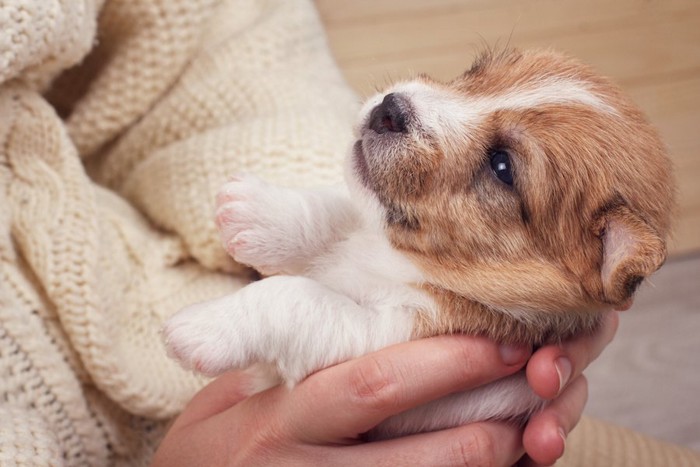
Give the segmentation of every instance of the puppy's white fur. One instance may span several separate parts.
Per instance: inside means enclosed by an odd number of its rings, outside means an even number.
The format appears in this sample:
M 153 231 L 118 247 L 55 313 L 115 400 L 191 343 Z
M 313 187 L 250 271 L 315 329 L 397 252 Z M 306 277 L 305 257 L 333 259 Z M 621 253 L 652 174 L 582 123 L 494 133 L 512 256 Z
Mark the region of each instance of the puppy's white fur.
M 240 261 L 268 274 L 283 274 L 252 283 L 235 294 L 188 307 L 167 321 L 164 332 L 169 352 L 186 365 L 209 375 L 262 363 L 260 376 L 266 379 L 257 390 L 275 382 L 266 376 L 269 368 L 291 386 L 316 370 L 411 338 L 417 312 L 437 312 L 437 303 L 417 286 L 426 281 L 421 271 L 389 242 L 384 227 L 386 213 L 376 196 L 359 181 L 348 157 L 347 182 L 351 195 L 329 190 L 294 190 L 271 186 L 252 176 L 239 176 L 225 185 L 219 195 L 217 217 L 224 246 Z M 420 81 L 400 83 L 386 92 L 398 92 L 408 97 L 422 125 L 449 147 L 453 133 L 464 134 L 463 127 L 475 126 L 490 113 L 502 109 L 528 108 L 568 101 L 602 112 L 616 111 L 579 81 L 552 78 L 494 95 L 466 99 Z M 453 426 L 475 420 L 521 416 L 541 407 L 543 403 L 528 387 L 522 373 L 476 390 L 452 395 L 387 420 L 374 434 L 383 437 Z M 372 109 L 382 101 L 384 93 L 369 99 L 361 111 L 357 131 L 359 135 Z M 517 310 L 507 310 L 514 316 L 524 315 Z
M 240 176 L 223 187 L 217 214 L 224 244 L 234 248 L 236 259 L 269 273 L 281 271 L 288 275 L 273 276 L 251 284 L 235 294 L 187 308 L 169 320 L 165 331 L 168 343 L 174 354 L 201 372 L 215 374 L 232 367 L 243 368 L 257 362 L 275 363 L 284 381 L 294 384 L 313 371 L 349 358 L 410 338 L 415 310 L 431 306 L 429 298 L 410 285 L 422 282 L 422 275 L 410 261 L 393 249 L 379 227 L 379 219 L 361 218 L 360 211 L 346 198 L 333 191 L 299 191 L 271 186 L 252 176 Z
M 501 110 L 513 110 L 527 108 L 535 108 L 542 105 L 562 103 L 577 103 L 602 112 L 617 113 L 614 108 L 590 91 L 587 84 L 573 79 L 565 79 L 551 77 L 532 83 L 526 84 L 524 88 L 517 88 L 501 94 L 490 96 L 468 97 L 444 90 L 420 81 L 413 81 L 397 83 L 384 93 L 379 93 L 368 99 L 361 109 L 359 122 L 363 122 L 369 115 L 372 109 L 377 106 L 387 93 L 399 93 L 410 98 L 421 122 L 432 133 L 446 140 L 453 134 L 464 133 L 464 128 L 477 127 L 485 117 L 494 112 Z M 359 133 L 358 126 L 355 133 Z
M 414 286 L 424 281 L 421 272 L 390 245 L 381 227 L 381 209 L 368 193 L 355 192 L 355 199 L 364 207 L 360 209 L 336 191 L 299 191 L 271 186 L 252 176 L 240 176 L 222 187 L 218 216 L 224 244 L 235 243 L 236 259 L 270 272 L 276 270 L 304 275 L 278 275 L 252 283 L 237 293 L 185 308 L 169 320 L 163 330 L 170 353 L 186 365 L 204 374 L 215 375 L 232 368 L 251 368 L 257 378 L 255 392 L 265 389 L 281 380 L 291 386 L 317 370 L 411 338 L 416 311 L 436 309 L 433 300 Z M 474 391 L 452 395 L 387 420 L 371 434 L 375 439 L 453 426 L 475 420 L 521 416 L 539 408 L 543 402 L 530 391 L 522 373 Z

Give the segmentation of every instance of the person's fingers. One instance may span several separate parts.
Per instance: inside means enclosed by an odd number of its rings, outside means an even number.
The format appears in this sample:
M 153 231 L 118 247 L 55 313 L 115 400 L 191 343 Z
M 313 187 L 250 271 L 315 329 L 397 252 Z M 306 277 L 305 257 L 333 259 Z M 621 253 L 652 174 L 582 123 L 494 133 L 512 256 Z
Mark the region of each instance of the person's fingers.
M 321 371 L 304 381 L 295 389 L 296 395 L 289 410 L 289 422 L 296 437 L 311 443 L 340 442 L 351 442 L 390 416 L 453 392 L 479 386 L 513 373 L 523 366 L 530 353 L 530 349 L 507 346 L 499 347 L 486 339 L 463 336 L 441 336 L 395 345 Z
M 389 440 L 362 444 L 344 448 L 341 452 L 347 455 L 339 465 L 405 465 L 438 466 L 489 465 L 509 466 L 514 464 L 523 454 L 521 430 L 511 425 L 500 422 L 480 422 L 441 431 L 420 434 Z
M 542 411 L 532 416 L 525 429 L 523 436 L 523 443 L 526 451 L 531 460 L 538 465 L 550 465 L 563 455 L 567 436 L 579 421 L 588 396 L 587 387 L 587 382 L 584 376 L 578 376 L 564 391 L 558 398 L 553 401 Z
M 173 424 L 173 428 L 177 429 L 213 416 L 230 408 L 248 396 L 249 388 L 249 375 L 243 371 L 232 371 L 223 374 L 211 382 L 197 393 L 190 401 L 182 413 Z
M 551 345 L 543 347 L 535 352 L 529 360 L 526 370 L 527 379 L 529 384 L 537 395 L 545 399 L 552 399 L 562 392 L 569 382 L 577 378 L 592 361 L 599 356 L 615 335 L 619 322 L 618 312 L 608 312 L 605 316 L 600 330 L 593 335 L 583 337 L 557 345 Z

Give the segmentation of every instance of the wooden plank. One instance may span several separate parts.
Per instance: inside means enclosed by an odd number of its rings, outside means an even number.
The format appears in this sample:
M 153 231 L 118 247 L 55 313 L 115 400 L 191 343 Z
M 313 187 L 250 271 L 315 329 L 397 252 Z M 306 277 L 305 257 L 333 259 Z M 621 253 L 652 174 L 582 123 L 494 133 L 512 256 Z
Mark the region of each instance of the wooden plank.
M 670 244 L 669 251 L 671 256 L 676 257 L 695 253 L 700 249 L 698 245 L 698 234 L 700 231 L 700 210 L 696 209 L 694 210 L 679 210 L 679 217 L 682 221 L 676 225 L 673 237 Z
M 451 2 L 452 6 L 448 9 L 432 6 L 432 2 L 423 1 L 424 10 L 413 14 L 407 13 L 401 2 L 374 2 L 384 13 L 369 21 L 365 18 L 334 25 L 340 1 L 331 2 L 317 1 L 324 20 L 328 26 L 329 39 L 339 59 L 344 63 L 370 58 L 381 60 L 387 57 L 408 56 L 437 53 L 449 48 L 463 50 L 473 44 L 480 44 L 484 38 L 489 44 L 506 41 L 512 35 L 519 41 L 530 41 L 537 38 L 543 38 L 548 41 L 552 38 L 587 31 L 625 27 L 630 25 L 649 26 L 665 19 L 681 19 L 698 10 L 686 0 L 670 0 L 662 2 L 651 2 L 640 0 L 626 0 L 559 1 L 543 0 L 486 2 L 491 7 L 474 10 L 473 2 Z M 345 8 L 361 9 L 354 2 L 341 2 L 347 4 Z M 388 10 L 393 3 L 393 11 Z
M 700 174 L 700 133 L 697 128 L 700 121 L 700 69 L 688 78 L 644 85 L 633 86 L 630 90 L 631 96 L 647 113 L 652 121 L 659 129 L 669 148 L 673 161 L 679 188 L 679 203 L 678 218 L 671 250 L 674 254 L 688 253 L 700 249 Z
M 355 0 L 351 2 L 339 0 L 315 0 L 316 6 L 326 25 L 335 33 L 343 27 L 359 25 L 366 27 L 372 23 L 390 24 L 395 22 L 406 21 L 412 27 L 440 16 L 450 17 L 466 25 L 489 26 L 503 29 L 508 32 L 516 24 L 533 17 L 536 21 L 532 25 L 553 23 L 560 26 L 571 24 L 578 26 L 596 20 L 609 21 L 668 11 L 676 11 L 687 8 L 693 3 L 688 0 L 617 0 L 613 2 L 606 0 L 458 0 Z
M 700 69 L 697 69 L 695 76 L 645 85 L 628 86 L 626 90 L 634 101 L 647 113 L 654 124 L 658 127 L 670 149 L 671 153 L 688 153 L 688 158 L 676 158 L 676 162 L 681 165 L 692 162 L 700 163 L 700 133 L 697 128 L 700 123 Z
M 679 183 L 679 220 L 672 252 L 677 254 L 700 250 L 700 137 L 697 128 L 700 116 L 700 2 L 689 0 L 559 0 L 357 0 L 350 2 L 335 0 L 316 0 L 323 20 L 328 28 L 330 44 L 350 84 L 362 94 L 369 94 L 378 86 L 424 71 L 439 79 L 449 79 L 463 71 L 470 63 L 476 51 L 485 45 L 504 44 L 512 34 L 511 44 L 520 47 L 554 47 L 573 54 L 619 82 L 659 128 L 670 149 Z
M 558 36 L 526 38 L 516 32 L 511 40 L 512 44 L 521 48 L 544 47 L 553 47 L 575 55 L 624 85 L 632 85 L 649 81 L 660 81 L 679 74 L 683 74 L 697 67 L 700 52 L 700 7 L 696 14 L 677 19 L 672 17 L 656 18 L 653 22 L 634 24 L 621 27 L 581 32 L 571 32 Z M 397 51 L 387 57 L 378 54 L 349 59 L 342 51 L 339 43 L 331 42 L 339 63 L 351 85 L 361 93 L 366 94 L 374 89 L 374 81 L 385 82 L 389 76 L 393 80 L 409 77 L 419 72 L 426 72 L 439 79 L 447 80 L 461 73 L 471 62 L 476 52 L 482 48 L 484 42 L 494 44 L 497 39 L 486 37 L 482 41 L 474 34 L 466 34 L 462 42 L 441 47 Z M 371 29 L 363 35 L 365 41 L 354 44 L 354 48 L 373 47 L 369 43 L 382 43 L 385 39 L 374 36 L 383 34 Z

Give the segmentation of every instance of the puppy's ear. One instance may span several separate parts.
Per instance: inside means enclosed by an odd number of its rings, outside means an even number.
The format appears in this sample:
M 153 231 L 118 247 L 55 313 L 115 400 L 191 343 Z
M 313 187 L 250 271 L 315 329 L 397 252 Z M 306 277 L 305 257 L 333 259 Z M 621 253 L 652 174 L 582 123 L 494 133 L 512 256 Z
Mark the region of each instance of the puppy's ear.
M 613 304 L 619 309 L 627 309 L 631 305 L 633 295 L 640 283 L 659 268 L 666 259 L 666 243 L 653 228 L 637 215 L 632 212 L 621 200 L 602 209 L 595 222 L 594 229 L 596 233 L 601 239 L 603 247 L 603 255 L 600 273 L 603 287 L 604 301 Z

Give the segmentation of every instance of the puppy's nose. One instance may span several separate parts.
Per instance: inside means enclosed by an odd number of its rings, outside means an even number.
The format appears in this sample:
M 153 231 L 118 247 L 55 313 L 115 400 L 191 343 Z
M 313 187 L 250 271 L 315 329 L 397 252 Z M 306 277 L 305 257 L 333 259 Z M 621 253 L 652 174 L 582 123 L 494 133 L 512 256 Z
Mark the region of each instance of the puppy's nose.
M 369 127 L 377 133 L 382 134 L 387 132 L 404 133 L 407 129 L 407 116 L 408 106 L 403 96 L 391 93 L 385 96 L 382 102 L 371 111 L 369 122 Z

